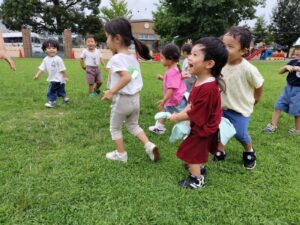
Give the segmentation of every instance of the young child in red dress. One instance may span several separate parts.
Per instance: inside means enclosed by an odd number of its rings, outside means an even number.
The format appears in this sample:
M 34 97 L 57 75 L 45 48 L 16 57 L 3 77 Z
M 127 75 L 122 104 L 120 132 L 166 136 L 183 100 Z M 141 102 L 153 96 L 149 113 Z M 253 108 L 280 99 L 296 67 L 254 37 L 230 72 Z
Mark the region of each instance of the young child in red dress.
M 218 144 L 218 128 L 222 115 L 220 91 L 224 89 L 224 83 L 221 79 L 221 69 L 226 64 L 228 55 L 227 51 L 223 43 L 220 39 L 213 37 L 200 38 L 201 39 L 194 43 L 191 54 L 188 58 L 189 69 L 189 73 L 195 75 L 197 79 L 191 91 L 187 106 L 182 112 L 173 114 L 169 119 L 171 122 L 176 123 L 180 121 L 190 120 L 191 130 L 189 135 L 181 144 L 177 152 L 177 157 L 187 163 L 189 168 L 190 174 L 186 179 L 179 181 L 179 185 L 184 188 L 189 188 L 193 189 L 200 188 L 204 185 L 204 177 L 201 173 L 200 166 L 208 161 L 209 152 L 215 150 Z

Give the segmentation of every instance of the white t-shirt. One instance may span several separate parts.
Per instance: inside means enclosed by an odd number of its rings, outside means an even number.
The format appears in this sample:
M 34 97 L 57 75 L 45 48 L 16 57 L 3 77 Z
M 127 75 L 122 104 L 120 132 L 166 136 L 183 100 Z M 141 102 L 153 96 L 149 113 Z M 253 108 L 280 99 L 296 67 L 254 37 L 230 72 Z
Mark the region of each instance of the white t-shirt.
M 107 65 L 111 72 L 110 77 L 109 89 L 113 89 L 112 88 L 120 79 L 118 72 L 124 71 L 128 71 L 131 75 L 131 80 L 125 87 L 118 91 L 121 94 L 133 95 L 137 93 L 142 89 L 143 83 L 141 73 L 140 66 L 137 60 L 134 55 L 130 55 L 122 53 L 119 53 L 112 56 Z
M 226 91 L 222 93 L 222 109 L 230 109 L 242 114 L 247 117 L 250 116 L 253 111 L 254 103 L 255 103 L 254 94 L 255 89 L 260 88 L 263 84 L 264 80 L 262 76 L 256 67 L 250 63 L 244 58 L 241 63 L 237 65 L 232 66 L 227 64 L 223 67 L 222 72 L 223 76 L 226 86 Z
M 85 61 L 86 66 L 93 66 L 95 67 L 99 65 L 101 57 L 102 57 L 102 55 L 100 51 L 101 50 L 95 49 L 94 51 L 90 51 L 86 49 L 84 49 L 81 54 L 80 58 L 83 58 Z
M 62 58 L 56 55 L 57 56 L 52 57 L 46 56 L 43 60 L 43 61 L 39 67 L 39 69 L 43 71 L 48 73 L 48 76 L 47 81 L 52 82 L 56 82 L 65 83 L 65 80 L 62 73 L 60 72 L 65 71 L 66 71 L 66 69 L 63 61 Z
M 188 60 L 186 57 L 183 61 L 182 66 L 182 74 L 189 72 L 188 71 Z

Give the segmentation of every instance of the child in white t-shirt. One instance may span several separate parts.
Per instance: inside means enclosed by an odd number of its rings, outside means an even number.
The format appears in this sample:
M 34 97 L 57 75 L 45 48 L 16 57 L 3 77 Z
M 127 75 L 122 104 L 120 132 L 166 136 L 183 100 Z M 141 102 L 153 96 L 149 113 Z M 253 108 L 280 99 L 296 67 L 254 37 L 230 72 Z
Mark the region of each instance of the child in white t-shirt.
M 80 57 L 80 62 L 81 66 L 86 72 L 86 79 L 88 86 L 88 92 L 90 97 L 93 97 L 100 93 L 100 88 L 103 82 L 103 78 L 99 69 L 99 63 L 101 63 L 103 67 L 104 68 L 105 68 L 105 64 L 101 54 L 100 50 L 96 49 L 96 42 L 93 35 L 88 35 L 85 39 L 85 43 L 88 49 L 84 49 Z
M 196 76 L 189 74 L 188 69 L 188 57 L 191 53 L 192 45 L 190 44 L 184 44 L 181 48 L 181 54 L 184 58 L 182 65 L 182 77 L 185 81 L 186 87 L 186 91 L 190 93 L 192 87 L 197 79 Z
M 39 69 L 34 78 L 36 81 L 40 77 L 42 73 L 46 71 L 48 75 L 47 81 L 49 82 L 48 94 L 47 92 L 48 102 L 44 105 L 49 108 L 53 108 L 55 104 L 56 97 L 62 97 L 65 103 L 69 101 L 69 99 L 66 94 L 65 88 L 65 84 L 68 79 L 67 77 L 66 70 L 64 63 L 61 57 L 57 56 L 57 52 L 59 49 L 59 44 L 56 40 L 50 39 L 43 43 L 42 49 L 47 55 L 43 60 L 42 64 L 39 67 Z
M 115 150 L 106 154 L 106 159 L 127 162 L 128 156 L 125 150 L 122 132 L 122 125 L 125 123 L 130 133 L 138 138 L 144 145 L 145 150 L 151 160 L 156 161 L 159 159 L 159 152 L 157 146 L 149 140 L 145 133 L 138 123 L 140 111 L 140 98 L 139 93 L 141 90 L 143 85 L 140 67 L 136 57 L 130 53 L 128 48 L 133 40 L 138 55 L 145 59 L 151 59 L 147 46 L 140 42 L 140 41 L 133 37 L 130 23 L 125 18 L 117 18 L 105 24 L 105 30 L 107 38 L 107 44 L 113 53 L 114 54 L 109 61 L 108 65 L 110 69 L 110 75 L 109 90 L 105 91 L 102 100 L 112 100 L 110 120 L 110 130 L 112 138 L 115 144 Z

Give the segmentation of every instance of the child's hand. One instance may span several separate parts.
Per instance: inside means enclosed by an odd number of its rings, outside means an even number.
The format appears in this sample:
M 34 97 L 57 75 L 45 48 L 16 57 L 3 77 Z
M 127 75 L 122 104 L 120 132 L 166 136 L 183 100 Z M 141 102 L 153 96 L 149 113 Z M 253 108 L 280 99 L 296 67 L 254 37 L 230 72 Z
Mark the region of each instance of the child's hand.
M 294 71 L 300 71 L 300 66 L 294 66 Z
M 178 122 L 177 117 L 177 113 L 175 112 L 171 115 L 172 116 L 167 119 L 169 120 L 173 123 L 177 123 Z
M 104 100 L 111 100 L 114 94 L 109 90 L 105 90 L 107 91 L 104 91 L 103 97 L 101 98 L 102 102 Z
M 165 102 L 164 100 L 159 100 L 156 104 L 160 112 L 161 110 L 162 112 Z
M 182 74 L 182 79 L 184 80 L 190 78 L 192 76 L 188 73 L 186 72 Z
M 287 71 L 292 72 L 294 67 L 290 65 L 286 65 L 285 68 Z
M 34 77 L 34 80 L 38 80 L 39 78 L 38 74 L 37 76 L 36 74 Z
M 158 74 L 157 77 L 158 80 L 163 80 L 164 79 L 162 75 Z
M 66 82 L 69 81 L 68 77 L 64 77 L 64 79 Z

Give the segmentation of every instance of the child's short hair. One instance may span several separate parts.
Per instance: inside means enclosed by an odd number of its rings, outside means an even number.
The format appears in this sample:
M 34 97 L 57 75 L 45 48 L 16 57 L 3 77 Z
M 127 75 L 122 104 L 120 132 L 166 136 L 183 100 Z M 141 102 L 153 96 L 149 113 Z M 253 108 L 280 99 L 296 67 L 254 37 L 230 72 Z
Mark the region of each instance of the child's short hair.
M 165 45 L 162 49 L 161 53 L 166 59 L 171 60 L 175 62 L 178 62 L 180 58 L 180 51 L 178 46 L 174 44 L 169 44 Z
M 89 34 L 85 37 L 85 41 L 86 43 L 87 39 L 94 39 L 95 41 L 95 36 L 91 34 Z
M 248 49 L 250 46 L 252 38 L 252 35 L 249 29 L 244 27 L 236 26 L 228 29 L 226 33 L 227 34 L 231 36 L 239 41 L 241 46 L 241 49 Z
M 190 44 L 185 44 L 181 47 L 181 51 L 184 52 L 186 52 L 188 55 L 191 54 L 192 45 Z
M 53 47 L 57 49 L 58 52 L 59 50 L 59 44 L 57 40 L 53 39 L 49 39 L 47 40 L 44 42 L 43 42 L 42 46 L 42 50 L 45 52 L 48 47 Z

